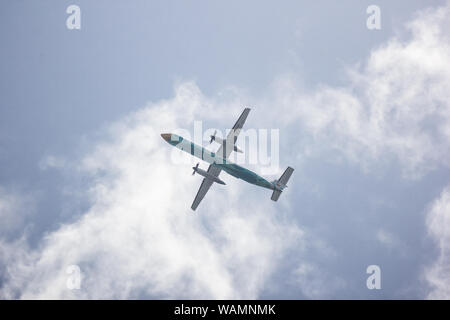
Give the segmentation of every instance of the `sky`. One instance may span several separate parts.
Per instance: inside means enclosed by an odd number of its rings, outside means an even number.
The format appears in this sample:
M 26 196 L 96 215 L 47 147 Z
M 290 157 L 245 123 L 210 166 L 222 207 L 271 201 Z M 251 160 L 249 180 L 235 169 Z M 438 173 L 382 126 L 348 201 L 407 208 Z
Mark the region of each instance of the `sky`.
M 225 1 L 49 1 L 2 1 L 0 20 L 0 299 L 450 299 L 450 1 L 383 1 Z M 226 186 L 213 186 L 195 213 L 189 209 L 202 180 L 190 174 L 193 161 L 188 155 L 175 152 L 159 135 L 177 130 L 194 131 L 194 123 L 202 121 L 203 128 L 230 129 L 245 106 L 252 107 L 244 129 L 279 130 L 277 167 L 269 173 L 260 162 L 246 166 L 274 180 L 289 166 L 295 169 L 288 188 L 276 203 L 270 200 L 270 192 L 221 173 Z M 380 7 L 381 30 L 367 29 L 368 5 Z M 67 29 L 69 5 L 78 5 L 81 11 L 81 29 Z M 368 266 L 379 266 L 381 289 L 368 289 Z M 71 286 L 76 272 L 80 286 Z

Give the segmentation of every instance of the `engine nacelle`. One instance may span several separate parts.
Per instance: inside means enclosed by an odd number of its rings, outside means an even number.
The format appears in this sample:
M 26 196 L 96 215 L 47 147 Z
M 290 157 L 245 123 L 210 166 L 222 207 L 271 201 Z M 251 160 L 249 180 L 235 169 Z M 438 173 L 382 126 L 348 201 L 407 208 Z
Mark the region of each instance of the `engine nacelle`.
M 214 141 L 222 145 L 226 143 L 226 141 L 221 138 L 215 136 L 215 134 L 210 136 L 211 138 L 210 143 L 212 143 Z M 243 151 L 235 145 L 234 144 L 233 150 L 236 152 L 243 153 Z
M 225 184 L 222 180 L 215 176 L 200 168 L 199 167 L 199 163 L 196 163 L 198 164 L 194 167 L 193 168 L 193 176 L 196 172 L 197 173 L 206 178 L 220 184 L 225 185 Z

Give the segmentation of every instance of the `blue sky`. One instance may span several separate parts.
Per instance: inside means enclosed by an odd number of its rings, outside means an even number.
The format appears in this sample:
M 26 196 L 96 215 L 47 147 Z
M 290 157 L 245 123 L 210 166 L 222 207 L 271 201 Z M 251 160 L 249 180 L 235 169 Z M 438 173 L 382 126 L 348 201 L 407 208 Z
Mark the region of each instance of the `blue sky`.
M 195 2 L 119 1 L 6 1 L 0 12 L 0 218 L 0 298 L 353 298 L 448 298 L 449 190 L 450 109 L 448 91 L 450 75 L 449 4 L 445 1 L 351 1 L 300 2 L 232 1 Z M 158 134 L 178 128 L 192 129 L 194 120 L 204 120 L 204 127 L 229 128 L 245 106 L 253 107 L 245 127 L 280 129 L 280 171 L 289 165 L 296 169 L 287 192 L 274 204 L 268 193 L 224 175 L 227 188 L 211 188 L 199 212 L 192 216 L 189 207 L 201 181 L 190 176 L 190 166 L 170 163 L 171 151 Z M 66 29 L 66 8 L 73 3 L 81 7 L 81 30 Z M 79 265 L 84 279 L 79 290 L 67 290 L 67 266 Z M 381 267 L 382 290 L 368 290 L 366 267 L 375 264 Z M 366 29 L 367 7 L 373 3 L 381 8 L 381 30 Z

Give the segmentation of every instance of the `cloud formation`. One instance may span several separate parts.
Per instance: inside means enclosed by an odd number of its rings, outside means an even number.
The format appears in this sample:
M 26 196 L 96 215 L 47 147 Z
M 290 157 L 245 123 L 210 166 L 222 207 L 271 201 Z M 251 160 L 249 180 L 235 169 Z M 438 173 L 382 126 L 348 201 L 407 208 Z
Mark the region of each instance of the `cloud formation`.
M 450 266 L 450 187 L 448 187 L 443 190 L 438 199 L 433 202 L 426 216 L 426 223 L 429 234 L 434 240 L 438 249 L 438 255 L 436 260 L 425 272 L 425 277 L 431 289 L 427 296 L 428 299 L 450 299 L 450 274 L 449 270 Z
M 301 289 L 303 295 L 309 299 L 329 299 L 333 297 L 335 293 L 345 288 L 346 286 L 346 282 L 340 278 L 329 274 L 318 266 L 307 263 L 301 263 L 293 272 L 293 280 Z
M 7 273 L 8 280 L 1 291 L 3 297 L 40 298 L 125 298 L 151 297 L 168 298 L 256 298 L 286 249 L 299 239 L 303 232 L 296 226 L 289 224 L 270 202 L 270 192 L 261 191 L 255 195 L 248 194 L 242 184 L 230 180 L 227 187 L 213 186 L 199 209 L 194 213 L 189 208 L 202 179 L 191 175 L 190 166 L 176 165 L 171 161 L 173 149 L 162 140 L 159 133 L 190 123 L 206 110 L 210 103 L 191 82 L 179 85 L 173 99 L 150 105 L 109 128 L 108 141 L 96 145 L 93 151 L 81 160 L 78 169 L 89 173 L 93 181 L 86 195 L 91 198 L 92 206 L 77 222 L 63 225 L 56 231 L 47 235 L 38 250 L 31 252 L 19 243 L 1 244 L 10 266 Z M 69 276 L 66 272 L 69 265 L 78 265 L 82 273 L 81 290 L 69 290 L 66 285 Z M 190 157 L 179 151 L 175 156 Z
M 13 239 L 17 237 L 17 234 L 22 234 L 22 230 L 27 227 L 27 220 L 34 211 L 34 201 L 30 195 L 26 196 L 17 191 L 14 192 L 5 188 L 0 185 L 0 240 L 5 239 Z
M 446 167 L 450 165 L 450 88 L 450 17 L 450 5 L 419 12 L 400 34 L 372 51 L 367 61 L 348 68 L 348 84 L 344 87 L 331 87 L 325 84 L 312 91 L 302 88 L 293 77 L 281 77 L 274 85 L 274 97 L 265 104 L 275 118 L 281 117 L 286 125 L 304 129 L 305 133 L 313 137 L 316 144 L 340 151 L 349 159 L 365 167 L 395 159 L 399 161 L 405 177 L 418 178 L 429 171 L 442 166 Z

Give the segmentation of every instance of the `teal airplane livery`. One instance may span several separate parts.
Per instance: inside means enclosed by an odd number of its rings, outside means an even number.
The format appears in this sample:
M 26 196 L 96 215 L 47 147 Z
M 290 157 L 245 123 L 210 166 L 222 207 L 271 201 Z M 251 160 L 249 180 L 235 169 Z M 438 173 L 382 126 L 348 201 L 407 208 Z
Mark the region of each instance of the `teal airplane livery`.
M 221 144 L 217 152 L 212 152 L 202 147 L 175 134 L 165 133 L 161 135 L 163 139 L 173 146 L 190 154 L 210 164 L 207 172 L 199 167 L 199 162 L 193 169 L 193 175 L 197 173 L 204 177 L 203 181 L 191 207 L 195 211 L 202 200 L 211 186 L 214 182 L 224 185 L 226 184 L 219 178 L 219 173 L 223 170 L 234 177 L 255 185 L 269 189 L 273 191 L 271 199 L 277 201 L 281 193 L 287 185 L 289 178 L 295 169 L 288 167 L 279 179 L 271 182 L 251 171 L 228 160 L 228 158 L 232 151 L 238 152 L 242 152 L 235 144 L 238 136 L 250 111 L 249 107 L 245 109 L 235 124 L 225 140 L 216 137 L 216 132 L 211 137 L 210 144 L 214 141 Z

